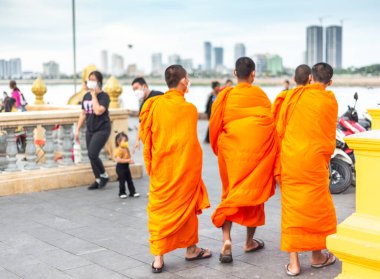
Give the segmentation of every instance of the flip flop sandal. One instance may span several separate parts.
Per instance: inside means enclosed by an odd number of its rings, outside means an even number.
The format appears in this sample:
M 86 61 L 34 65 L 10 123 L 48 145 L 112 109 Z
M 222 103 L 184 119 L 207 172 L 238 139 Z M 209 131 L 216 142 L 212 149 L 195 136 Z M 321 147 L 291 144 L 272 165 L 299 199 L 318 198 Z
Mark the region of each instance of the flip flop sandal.
M 263 241 L 259 239 L 253 238 L 253 242 L 254 240 L 258 245 L 256 247 L 249 250 L 244 251 L 247 253 L 250 253 L 255 251 L 263 249 L 265 244 L 264 243 Z
M 201 247 L 201 251 L 200 251 L 197 256 L 190 258 L 186 257 L 185 260 L 188 261 L 200 260 L 209 258 L 213 255 L 212 254 L 210 250 L 210 254 L 205 256 L 204 255 L 206 251 L 206 249 L 202 248 Z
M 219 261 L 222 263 L 229 263 L 233 262 L 232 254 L 224 254 L 220 253 Z
M 220 253 L 219 260 L 222 263 L 229 263 L 233 262 L 232 253 L 232 248 L 231 244 L 228 244 L 223 246 L 223 251 L 226 253 Z M 228 251 L 227 253 L 225 252 Z
M 162 273 L 162 272 L 164 268 L 164 262 L 163 265 L 159 268 L 154 267 L 154 260 L 152 263 L 152 267 L 151 265 L 152 269 L 152 273 Z
M 285 267 L 285 271 L 288 276 L 295 277 L 299 275 L 300 275 L 301 272 L 295 273 L 289 270 L 289 265 L 291 264 L 286 264 Z
M 336 257 L 330 253 L 328 252 L 323 254 L 327 255 L 326 256 L 326 258 L 324 262 L 320 264 L 311 264 L 311 267 L 316 268 L 321 268 L 334 264 L 336 261 Z M 333 257 L 333 261 L 332 259 L 329 263 L 329 261 L 331 257 Z

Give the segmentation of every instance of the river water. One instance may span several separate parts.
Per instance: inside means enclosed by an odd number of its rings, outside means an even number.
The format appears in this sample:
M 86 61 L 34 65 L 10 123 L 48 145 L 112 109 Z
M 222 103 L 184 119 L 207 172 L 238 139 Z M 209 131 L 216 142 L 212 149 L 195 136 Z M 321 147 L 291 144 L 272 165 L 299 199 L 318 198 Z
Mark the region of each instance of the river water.
M 380 101 L 380 87 L 371 88 L 361 87 L 335 87 L 333 86 L 329 88 L 335 93 L 339 106 L 339 116 L 346 111 L 348 105 L 353 105 L 354 101 L 353 96 L 356 91 L 359 95 L 359 99 L 357 104 L 357 108 L 360 116 L 368 108 L 376 107 Z M 73 85 L 47 85 L 48 90 L 44 97 L 45 102 L 56 105 L 65 105 L 67 101 L 74 91 Z M 211 88 L 207 86 L 192 86 L 189 93 L 185 95 L 187 100 L 195 105 L 199 112 L 204 112 L 207 99 L 208 96 L 211 91 Z M 120 99 L 121 99 L 122 107 L 132 110 L 138 110 L 138 103 L 137 99 L 133 93 L 131 86 L 125 85 Z M 272 102 L 280 91 L 282 90 L 281 86 L 263 86 L 262 88 L 266 93 Z M 31 84 L 29 85 L 20 85 L 19 88 L 24 94 L 29 103 L 33 103 L 35 98 L 31 90 Z M 153 89 L 163 91 L 167 89 L 165 86 L 155 86 L 150 88 Z M 0 90 L 9 92 L 9 88 L 5 86 L 0 86 Z

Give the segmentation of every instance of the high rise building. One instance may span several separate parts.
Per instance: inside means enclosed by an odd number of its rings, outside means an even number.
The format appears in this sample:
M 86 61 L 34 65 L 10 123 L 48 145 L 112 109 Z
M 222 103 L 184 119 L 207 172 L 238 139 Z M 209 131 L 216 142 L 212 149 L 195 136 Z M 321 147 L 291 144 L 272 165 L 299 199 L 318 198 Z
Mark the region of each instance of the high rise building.
M 185 69 L 188 73 L 192 73 L 193 71 L 193 60 L 191 59 L 181 59 L 181 64 Z
M 242 57 L 245 57 L 246 55 L 246 49 L 244 44 L 242 43 L 237 43 L 236 45 L 235 43 L 234 50 L 234 54 L 235 62 L 238 58 Z
M 164 69 L 162 59 L 162 53 L 154 53 L 151 58 L 152 60 L 152 75 L 157 76 L 161 76 L 165 73 L 163 73 Z
M 9 59 L 9 66 L 10 74 L 11 78 L 17 79 L 22 77 L 22 73 L 21 60 L 20 58 Z
M 221 47 L 215 47 L 214 50 L 214 67 L 215 71 L 220 72 L 222 72 L 224 69 L 224 49 Z
M 121 55 L 115 54 L 113 54 L 111 58 L 112 72 L 113 75 L 119 76 L 123 75 L 125 71 L 124 70 L 124 59 Z
M 273 76 L 277 76 L 282 74 L 284 70 L 283 68 L 283 64 L 282 57 L 278 55 L 271 55 L 267 57 L 267 69 L 266 69 L 269 75 Z
M 306 49 L 307 54 L 306 55 L 307 59 L 306 63 L 310 66 L 312 66 L 317 63 L 322 62 L 323 62 L 323 27 L 321 26 L 309 26 L 308 28 L 307 26 L 306 47 L 307 51 Z
M 204 42 L 204 48 L 205 60 L 204 69 L 206 72 L 210 72 L 212 69 L 212 46 L 210 42 Z
M 266 74 L 267 70 L 267 59 L 268 55 L 264 54 L 257 54 L 253 56 L 253 60 L 255 63 L 255 71 L 258 76 L 260 76 Z
M 108 67 L 108 51 L 104 50 L 102 50 L 101 53 L 101 69 L 104 74 L 107 74 L 109 70 Z
M 3 79 L 7 79 L 9 78 L 8 61 L 7 61 L 3 59 L 1 59 L 0 62 L 0 78 Z
M 180 56 L 176 54 L 173 54 L 169 56 L 168 59 L 168 64 L 171 65 L 177 65 L 181 64 L 181 58 Z
M 55 79 L 60 77 L 59 68 L 59 64 L 54 61 L 48 61 L 50 62 L 43 63 L 43 75 L 46 79 L 47 78 Z
M 341 69 L 342 67 L 342 27 L 340 26 L 330 26 L 326 28 L 326 62 L 331 65 L 334 69 Z

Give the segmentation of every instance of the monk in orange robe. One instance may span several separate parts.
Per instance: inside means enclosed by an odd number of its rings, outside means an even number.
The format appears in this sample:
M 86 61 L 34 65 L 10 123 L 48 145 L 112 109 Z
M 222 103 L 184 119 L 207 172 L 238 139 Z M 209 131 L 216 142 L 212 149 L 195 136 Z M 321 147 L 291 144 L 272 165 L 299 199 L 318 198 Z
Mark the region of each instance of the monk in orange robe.
M 148 227 L 150 234 L 150 249 L 155 258 L 152 264 L 152 272 L 157 273 L 161 272 L 164 266 L 163 255 L 177 248 L 187 248 L 186 260 L 193 260 L 209 258 L 211 254 L 210 250 L 197 247 L 198 239 L 198 221 L 197 214 L 201 214 L 202 210 L 210 206 L 207 191 L 201 177 L 202 165 L 202 152 L 197 135 L 197 126 L 198 114 L 195 106 L 185 101 L 184 95 L 188 90 L 190 82 L 186 71 L 181 65 L 172 65 L 165 70 L 165 79 L 169 89 L 163 96 L 149 98 L 143 106 L 140 116 L 141 123 L 140 136 L 144 145 L 143 154 L 147 172 L 150 177 L 149 201 L 147 209 L 148 213 Z
M 311 70 L 309 66 L 308 65 L 302 64 L 297 67 L 295 71 L 294 80 L 295 81 L 297 86 L 304 86 L 310 83 L 311 79 Z M 287 93 L 294 89 L 291 89 L 287 88 L 280 92 L 276 98 L 272 105 L 272 111 L 274 118 L 275 123 L 277 123 L 282 105 L 286 97 Z
M 211 217 L 215 227 L 222 227 L 224 244 L 221 250 L 220 259 L 222 263 L 232 262 L 232 245 L 230 232 L 233 222 L 247 227 L 247 237 L 244 249 L 248 253 L 264 248 L 264 242 L 253 237 L 257 226 L 265 225 L 264 203 L 275 193 L 274 167 L 278 145 L 275 126 L 271 112 L 271 103 L 265 93 L 258 86 L 252 86 L 255 75 L 255 65 L 251 58 L 243 57 L 237 60 L 235 72 L 238 83 L 236 87 L 228 87 L 220 93 L 213 105 L 210 123 L 210 142 L 214 152 L 218 157 L 218 162 L 222 185 L 222 200 Z
M 281 172 L 280 176 L 282 196 L 281 200 L 282 206 L 281 249 L 290 253 L 290 263 L 285 266 L 286 273 L 291 276 L 297 276 L 301 271 L 297 252 L 306 251 L 312 251 L 311 267 L 318 268 L 333 264 L 337 258 L 329 252 L 322 253 L 322 249 L 326 249 L 326 237 L 336 232 L 337 219 L 335 209 L 329 189 L 329 174 L 328 165 L 335 148 L 336 141 L 335 137 L 338 108 L 334 93 L 325 89 L 332 84 L 333 68 L 325 63 L 318 63 L 312 67 L 312 79 L 311 84 L 297 87 L 287 95 L 282 107 L 277 125 L 278 134 L 281 141 Z

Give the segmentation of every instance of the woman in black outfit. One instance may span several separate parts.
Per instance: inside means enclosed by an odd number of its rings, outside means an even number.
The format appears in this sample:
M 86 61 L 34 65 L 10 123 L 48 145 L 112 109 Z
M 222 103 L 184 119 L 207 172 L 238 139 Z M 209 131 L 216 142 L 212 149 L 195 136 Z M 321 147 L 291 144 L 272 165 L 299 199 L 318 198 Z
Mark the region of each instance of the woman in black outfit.
M 86 143 L 88 151 L 88 156 L 90 160 L 95 179 L 94 183 L 88 187 L 89 190 L 93 190 L 105 187 L 109 179 L 108 175 L 106 172 L 103 164 L 99 157 L 99 153 L 106 143 L 109 137 L 111 129 L 111 126 L 108 109 L 110 101 L 108 94 L 102 90 L 103 78 L 102 74 L 98 71 L 94 71 L 89 74 L 87 82 L 87 86 L 90 91 L 85 94 L 82 101 L 82 111 L 78 121 L 77 128 L 75 135 L 75 139 L 79 142 L 79 138 L 80 128 L 86 120 L 86 125 L 87 129 L 86 134 Z

